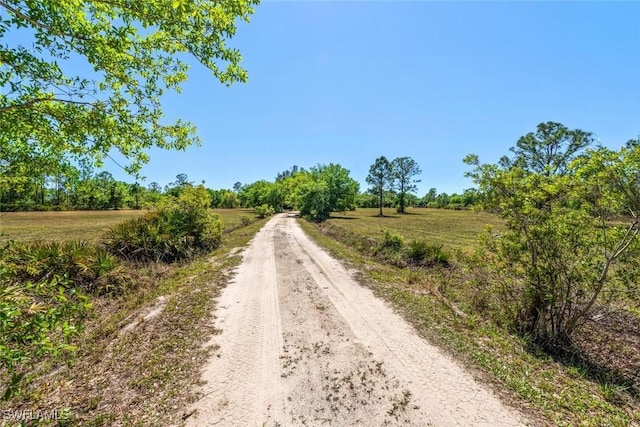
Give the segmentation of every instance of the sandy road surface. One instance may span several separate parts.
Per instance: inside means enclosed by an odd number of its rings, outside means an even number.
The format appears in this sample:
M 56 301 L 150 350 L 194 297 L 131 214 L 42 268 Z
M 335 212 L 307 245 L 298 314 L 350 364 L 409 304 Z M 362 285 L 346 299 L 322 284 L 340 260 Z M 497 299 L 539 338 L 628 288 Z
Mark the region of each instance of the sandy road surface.
M 236 276 L 220 297 L 216 325 L 223 331 L 210 342 L 220 347 L 204 370 L 203 396 L 194 407 L 197 411 L 188 421 L 188 425 L 289 426 L 314 425 L 357 426 L 407 425 L 418 426 L 521 426 L 524 418 L 501 404 L 491 391 L 479 384 L 453 360 L 419 337 L 407 323 L 367 289 L 358 284 L 347 270 L 306 236 L 293 218 L 281 215 L 268 222 L 256 236 L 246 251 Z

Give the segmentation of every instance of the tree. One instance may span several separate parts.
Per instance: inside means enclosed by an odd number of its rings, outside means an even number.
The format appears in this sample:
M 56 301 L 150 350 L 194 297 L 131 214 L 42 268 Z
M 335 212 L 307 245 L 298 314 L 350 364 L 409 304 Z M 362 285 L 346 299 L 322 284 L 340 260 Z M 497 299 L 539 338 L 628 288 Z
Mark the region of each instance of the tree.
M 513 149 L 514 157 L 501 160 L 499 164 L 481 164 L 474 154 L 464 160 L 475 167 L 468 175 L 478 184 L 484 206 L 498 210 L 506 222 L 508 230 L 500 236 L 490 235 L 486 237 L 486 255 L 483 263 L 491 268 L 500 284 L 503 308 L 516 330 L 546 348 L 565 348 L 571 345 L 573 335 L 598 308 L 616 296 L 616 291 L 637 280 L 636 269 L 630 268 L 639 256 L 640 208 L 640 147 L 626 147 L 616 152 L 603 148 L 587 148 L 594 141 L 589 133 L 581 131 L 567 131 L 563 126 L 554 124 L 553 128 L 573 137 L 557 139 L 558 132 L 549 132 L 544 139 L 527 139 L 526 149 L 521 145 Z
M 183 192 L 185 188 L 189 187 L 193 187 L 194 183 L 188 179 L 188 175 L 183 173 L 179 173 L 181 174 L 176 175 L 176 181 L 168 184 L 165 188 L 165 193 L 170 196 L 177 197 Z
M 465 207 L 471 206 L 477 204 L 479 200 L 479 195 L 477 189 L 473 188 L 468 188 L 470 189 L 465 189 L 462 196 L 463 200 L 463 203 Z
M 109 209 L 115 200 L 117 206 L 118 199 L 115 190 L 116 181 L 113 177 L 111 173 L 107 171 L 103 171 L 95 176 L 94 178 L 87 183 L 87 196 L 89 209 Z
M 243 186 L 239 196 L 241 204 L 245 207 L 250 207 L 254 208 L 265 204 L 269 204 L 268 199 L 270 190 L 273 184 L 265 180 L 261 180 L 250 184 Z
M 225 85 L 246 81 L 248 74 L 240 67 L 241 53 L 225 44 L 235 34 L 237 18 L 247 22 L 258 0 L 213 1 L 205 0 L 152 0 L 136 2 L 106 1 L 69 2 L 49 0 L 0 0 L 0 58 L 0 146 L 11 155 L 1 157 L 12 162 L 36 161 L 40 158 L 60 159 L 69 156 L 89 159 L 99 166 L 111 150 L 117 150 L 132 162 L 125 167 L 130 172 L 135 172 L 148 160 L 147 149 L 153 146 L 169 149 L 181 149 L 199 141 L 191 124 L 178 120 L 172 124 L 163 122 L 160 98 L 167 90 L 178 91 L 187 77 L 188 66 L 183 59 L 187 53 L 211 70 L 214 77 Z M 69 70 L 94 70 L 86 74 L 68 74 Z M 18 31 L 21 35 L 8 40 L 4 36 Z
M 438 195 L 437 190 L 435 187 L 433 187 L 429 189 L 429 190 L 422 199 L 422 205 L 427 206 L 431 203 L 435 203 Z
M 276 182 L 280 181 L 293 176 L 297 174 L 299 172 L 304 171 L 304 168 L 300 168 L 296 165 L 294 165 L 290 170 L 286 170 L 282 172 L 279 172 L 276 177 Z
M 549 176 L 554 175 L 564 175 L 572 159 L 584 149 L 594 143 L 592 134 L 578 129 L 571 130 L 559 123 L 549 121 L 538 125 L 535 133 L 531 132 L 520 138 L 515 146 L 510 149 L 515 155 L 513 160 L 503 157 L 502 162 L 506 162 L 505 166 L 512 164 L 525 170 Z
M 133 207 L 137 210 L 141 208 L 140 203 L 140 197 L 143 192 L 143 190 L 141 186 L 140 186 L 138 182 L 129 185 L 129 194 L 133 197 L 134 201 L 134 205 Z
M 115 211 L 124 206 L 127 202 L 127 199 L 129 187 L 126 183 L 119 181 L 113 181 L 109 189 L 109 203 Z
M 446 192 L 442 192 L 437 195 L 436 200 L 436 207 L 441 208 L 445 207 L 446 206 L 450 203 L 450 197 Z
M 308 172 L 299 172 L 293 176 L 298 185 L 296 189 L 296 206 L 300 209 L 301 215 L 315 221 L 322 221 L 328 218 L 331 212 L 351 210 L 355 208 L 355 200 L 359 190 L 359 184 L 349 176 L 349 170 L 337 164 L 315 166 Z
M 242 183 L 240 182 L 236 182 L 233 186 L 233 190 L 237 193 L 239 193 L 242 187 Z
M 393 178 L 391 164 L 386 157 L 382 156 L 375 160 L 374 164 L 369 168 L 369 174 L 366 179 L 366 182 L 371 186 L 370 191 L 374 194 L 378 196 L 379 216 L 383 216 L 384 193 L 392 187 L 393 182 Z
M 162 192 L 162 187 L 158 183 L 154 181 L 149 184 L 148 189 L 149 191 L 157 194 L 161 194 Z
M 301 185 L 298 189 L 298 197 L 299 203 L 298 207 L 300 211 L 301 216 L 314 221 L 322 221 L 326 219 L 330 216 L 331 209 L 330 204 L 330 192 L 327 183 L 321 180 L 309 180 Z
M 416 183 L 421 182 L 412 178 L 417 175 L 418 175 L 422 172 L 415 160 L 409 157 L 400 157 L 395 159 L 391 162 L 392 176 L 396 183 L 396 187 L 398 190 L 398 213 L 405 213 L 406 201 L 407 193 L 411 193 L 417 191 Z
M 231 209 L 236 208 L 241 204 L 236 193 L 228 190 L 222 190 L 221 195 L 222 197 L 220 203 L 220 207 L 227 209 Z
M 355 209 L 355 198 L 359 191 L 359 184 L 349 176 L 350 171 L 338 164 L 331 163 L 328 165 L 320 165 L 311 169 L 311 173 L 316 181 L 324 181 L 327 185 L 329 193 L 329 212 L 342 212 Z

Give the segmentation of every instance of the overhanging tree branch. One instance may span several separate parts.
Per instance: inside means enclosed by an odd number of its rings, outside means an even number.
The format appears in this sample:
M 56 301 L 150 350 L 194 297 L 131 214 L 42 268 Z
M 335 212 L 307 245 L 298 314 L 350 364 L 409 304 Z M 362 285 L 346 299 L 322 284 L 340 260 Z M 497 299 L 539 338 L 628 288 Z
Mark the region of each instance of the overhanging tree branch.
M 13 110 L 24 108 L 28 108 L 40 103 L 49 102 L 57 102 L 69 104 L 94 106 L 97 104 L 94 102 L 79 101 L 73 100 L 56 98 L 52 97 L 44 97 L 42 98 L 35 98 L 26 102 L 18 104 L 13 104 L 6 106 L 0 108 L 0 113 L 4 113 Z
M 13 7 L 5 2 L 0 0 L 0 7 L 4 8 L 17 17 L 26 21 L 33 26 L 41 29 L 51 33 L 58 36 L 70 37 L 71 38 L 83 40 L 88 40 L 88 39 L 78 34 L 74 34 L 58 31 L 53 28 L 38 21 L 32 18 L 18 9 Z

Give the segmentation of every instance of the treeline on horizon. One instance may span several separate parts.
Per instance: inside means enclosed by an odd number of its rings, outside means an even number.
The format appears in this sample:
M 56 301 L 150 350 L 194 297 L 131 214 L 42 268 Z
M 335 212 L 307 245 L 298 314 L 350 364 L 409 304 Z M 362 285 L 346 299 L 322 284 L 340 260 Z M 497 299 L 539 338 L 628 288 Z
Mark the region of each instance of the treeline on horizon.
M 157 182 L 152 182 L 147 185 L 116 180 L 109 171 L 96 173 L 91 166 L 83 164 L 79 167 L 68 164 L 54 172 L 47 172 L 37 176 L 23 176 L 5 177 L 0 183 L 0 212 L 92 210 L 147 209 L 157 205 L 166 196 L 178 197 L 186 186 L 205 185 L 193 183 L 185 173 L 178 173 L 175 181 L 163 186 Z M 310 169 L 294 166 L 277 174 L 273 181 L 261 180 L 247 184 L 236 182 L 232 189 L 216 189 L 206 188 L 211 198 L 211 208 L 253 208 L 268 204 L 276 213 L 288 209 L 299 208 L 299 186 L 324 165 L 319 165 Z M 438 193 L 435 187 L 421 197 L 417 196 L 414 188 L 404 192 L 404 205 L 412 207 L 463 209 L 475 205 L 479 199 L 477 190 L 473 188 L 467 189 L 461 194 Z M 333 165 L 348 174 L 341 178 L 351 180 L 352 194 L 347 194 L 345 204 L 333 210 L 351 210 L 357 208 L 379 208 L 379 199 L 374 187 L 360 192 L 359 184 L 348 176 L 349 171 L 338 165 Z M 383 197 L 383 207 L 390 208 L 398 207 L 400 193 L 393 185 L 385 186 Z

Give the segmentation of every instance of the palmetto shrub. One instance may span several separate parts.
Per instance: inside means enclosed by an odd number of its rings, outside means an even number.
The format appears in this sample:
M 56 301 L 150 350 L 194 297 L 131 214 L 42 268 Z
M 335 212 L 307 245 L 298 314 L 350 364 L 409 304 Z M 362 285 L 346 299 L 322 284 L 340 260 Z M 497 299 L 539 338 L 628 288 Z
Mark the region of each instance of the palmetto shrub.
M 118 259 L 104 250 L 82 241 L 73 242 L 41 241 L 33 242 L 10 242 L 0 250 L 0 280 L 10 285 L 20 285 L 27 282 L 38 283 L 49 281 L 59 277 L 60 286 L 71 288 L 79 288 L 83 291 L 95 294 L 116 293 L 121 291 L 129 282 L 129 277 L 125 272 Z
M 24 243 L 10 242 L 0 249 L 0 388 L 0 400 L 8 400 L 17 393 L 28 365 L 46 355 L 57 355 L 72 351 L 71 338 L 81 330 L 84 319 L 92 306 L 85 292 L 100 293 L 110 292 L 121 288 L 120 266 L 116 258 L 85 243 L 79 242 L 36 242 Z
M 212 250 L 219 246 L 222 238 L 223 222 L 220 216 L 209 209 L 210 197 L 204 187 L 186 187 L 178 198 L 167 198 L 154 210 L 147 213 L 141 217 L 134 218 L 110 228 L 105 235 L 103 243 L 110 252 L 125 259 L 140 261 L 153 261 L 172 262 L 190 258 L 197 254 Z
M 408 244 L 407 253 L 408 260 L 414 264 L 428 266 L 440 265 L 445 266 L 449 264 L 449 254 L 443 249 L 442 245 L 434 243 L 430 244 L 423 240 L 413 240 Z

